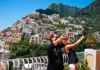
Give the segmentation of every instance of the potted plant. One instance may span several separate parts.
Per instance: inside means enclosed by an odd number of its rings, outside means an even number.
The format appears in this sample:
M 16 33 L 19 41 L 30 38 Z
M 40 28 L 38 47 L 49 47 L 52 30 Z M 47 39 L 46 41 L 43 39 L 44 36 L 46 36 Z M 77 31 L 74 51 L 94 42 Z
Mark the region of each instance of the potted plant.
M 90 45 L 93 50 L 97 42 L 97 40 L 94 35 L 90 34 L 91 35 L 87 35 L 86 42 L 90 44 Z

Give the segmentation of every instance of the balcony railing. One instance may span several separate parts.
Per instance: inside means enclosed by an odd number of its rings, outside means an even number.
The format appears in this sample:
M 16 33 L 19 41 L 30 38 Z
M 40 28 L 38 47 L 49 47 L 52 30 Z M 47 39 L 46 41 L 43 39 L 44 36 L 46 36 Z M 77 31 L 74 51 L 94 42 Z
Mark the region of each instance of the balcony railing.
M 3 68 L 6 68 L 3 70 L 11 70 L 12 67 L 12 70 L 28 70 L 26 69 L 31 70 L 46 70 L 48 60 L 47 56 L 39 56 L 41 57 L 37 57 L 23 58 L 12 59 L 4 60 L 0 60 L 1 67 L 3 64 Z M 84 52 L 77 52 L 78 59 L 80 60 L 84 60 Z M 64 63 L 67 63 L 67 55 L 63 54 L 63 59 Z M 4 65 L 5 65 L 5 66 L 4 67 Z

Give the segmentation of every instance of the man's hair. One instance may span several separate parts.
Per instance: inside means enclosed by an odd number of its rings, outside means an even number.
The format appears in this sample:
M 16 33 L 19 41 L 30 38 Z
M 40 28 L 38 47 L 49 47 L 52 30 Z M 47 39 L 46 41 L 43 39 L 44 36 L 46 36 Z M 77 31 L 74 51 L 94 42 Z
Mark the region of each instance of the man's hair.
M 52 42 L 52 38 L 53 38 L 56 33 L 57 35 L 57 32 L 53 31 L 52 30 L 49 34 L 50 37 L 48 38 L 50 42 Z
M 49 39 L 50 42 L 52 42 L 52 37 L 53 39 L 54 35 L 51 35 Z

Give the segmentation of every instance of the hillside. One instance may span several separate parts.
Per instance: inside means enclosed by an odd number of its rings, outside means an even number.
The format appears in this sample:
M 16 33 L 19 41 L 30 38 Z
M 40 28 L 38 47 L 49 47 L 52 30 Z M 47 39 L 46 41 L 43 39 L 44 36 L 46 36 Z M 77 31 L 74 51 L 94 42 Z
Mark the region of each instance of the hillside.
M 89 25 L 93 27 L 92 31 L 95 32 L 96 31 L 100 31 L 100 25 L 99 27 L 100 23 L 100 0 L 95 0 L 95 1 L 85 8 L 81 10 L 78 14 L 78 17 L 80 14 L 80 17 L 88 18 L 87 17 L 91 19 L 88 21 L 88 23 Z
M 52 4 L 46 9 L 45 10 L 41 9 L 35 10 L 38 12 L 42 14 L 45 14 L 50 15 L 56 13 L 57 14 L 61 14 L 59 15 L 63 17 L 70 16 L 74 16 L 74 14 L 75 14 L 81 10 L 80 8 L 70 6 L 66 5 L 61 4 L 63 3 L 59 3 L 57 4 L 54 3 Z
M 66 5 L 61 4 L 63 3 L 56 4 L 54 3 L 49 6 L 46 10 L 38 9 L 37 11 L 41 13 L 41 14 L 45 14 L 50 15 L 56 13 L 61 15 L 59 16 L 65 17 L 69 16 L 80 17 L 87 20 L 85 21 L 87 22 L 86 26 L 89 26 L 93 28 L 90 30 L 91 32 L 100 31 L 100 25 L 99 27 L 100 23 L 100 19 L 99 21 L 100 17 L 100 0 L 95 0 L 95 1 L 91 3 L 91 4 L 86 7 L 81 9 L 79 8 Z M 88 19 L 89 17 L 89 20 L 86 19 Z
M 51 9 L 47 9 L 43 10 L 44 9 L 40 9 L 36 10 L 36 11 L 42 14 L 46 14 L 49 15 L 55 14 L 53 13 L 60 14 L 56 11 Z
M 80 12 L 81 15 L 89 15 L 91 17 L 92 16 L 99 16 L 100 15 L 100 0 L 95 0 L 95 1 L 85 8 L 83 8 Z M 98 15 L 98 14 L 99 14 L 99 15 Z

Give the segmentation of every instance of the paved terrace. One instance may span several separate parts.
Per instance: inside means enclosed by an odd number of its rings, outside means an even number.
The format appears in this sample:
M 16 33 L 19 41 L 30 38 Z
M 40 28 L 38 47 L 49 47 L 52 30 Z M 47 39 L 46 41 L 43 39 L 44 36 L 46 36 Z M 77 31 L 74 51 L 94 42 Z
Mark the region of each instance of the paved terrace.
M 39 56 L 41 57 L 37 57 L 23 58 L 10 59 L 4 60 L 0 60 L 0 64 L 2 65 L 3 63 L 4 70 L 11 70 L 11 68 L 12 66 L 13 70 L 46 70 L 48 60 L 47 56 Z M 84 52 L 77 52 L 77 57 L 78 55 L 79 60 L 84 60 Z M 63 59 L 64 63 L 67 63 L 67 57 L 64 53 L 63 55 Z M 11 63 L 13 65 L 10 67 Z M 5 66 L 5 67 L 4 68 L 4 66 Z

